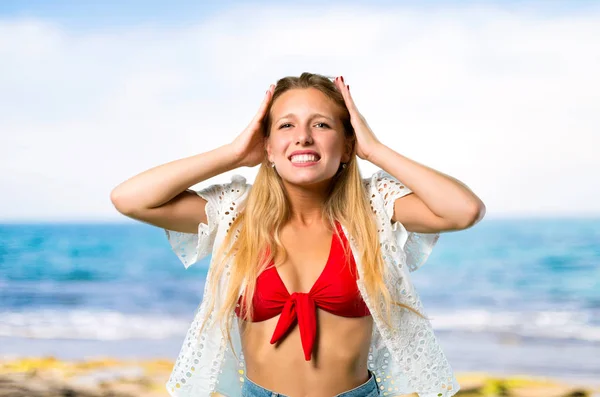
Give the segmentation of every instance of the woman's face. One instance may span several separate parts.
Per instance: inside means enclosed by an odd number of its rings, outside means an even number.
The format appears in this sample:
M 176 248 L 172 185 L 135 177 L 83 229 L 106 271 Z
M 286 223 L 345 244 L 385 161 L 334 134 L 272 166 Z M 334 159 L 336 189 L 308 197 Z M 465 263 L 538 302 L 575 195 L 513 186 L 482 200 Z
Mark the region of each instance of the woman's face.
M 294 89 L 287 91 L 276 99 L 271 108 L 271 120 L 270 135 L 266 143 L 266 148 L 269 162 L 274 162 L 277 172 L 283 179 L 296 184 L 308 184 L 317 183 L 332 178 L 338 170 L 341 162 L 347 163 L 350 157 L 349 150 L 346 154 L 346 140 L 338 106 L 322 92 L 314 88 Z M 315 158 L 304 156 L 297 157 L 291 155 L 297 151 L 309 151 L 316 154 Z

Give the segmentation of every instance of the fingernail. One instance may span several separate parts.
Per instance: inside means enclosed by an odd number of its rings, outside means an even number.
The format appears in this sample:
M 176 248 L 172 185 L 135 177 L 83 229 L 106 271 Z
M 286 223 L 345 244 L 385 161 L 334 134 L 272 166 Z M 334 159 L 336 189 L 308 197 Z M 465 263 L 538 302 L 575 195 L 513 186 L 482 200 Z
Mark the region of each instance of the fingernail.
M 348 92 L 350 90 L 350 86 L 348 84 L 347 86 Z
M 343 76 L 340 76 L 340 79 L 343 83 L 344 81 Z

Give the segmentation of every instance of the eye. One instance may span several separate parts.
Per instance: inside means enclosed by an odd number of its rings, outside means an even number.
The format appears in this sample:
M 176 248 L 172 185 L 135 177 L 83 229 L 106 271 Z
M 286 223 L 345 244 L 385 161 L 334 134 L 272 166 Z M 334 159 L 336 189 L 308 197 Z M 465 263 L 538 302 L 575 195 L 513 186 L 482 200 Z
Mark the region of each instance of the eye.
M 321 125 L 325 126 L 322 128 L 330 128 L 328 124 L 321 122 L 316 124 L 317 125 Z
M 280 125 L 279 129 L 280 127 L 280 129 L 285 127 L 286 126 L 291 126 L 291 125 L 290 123 L 287 123 Z

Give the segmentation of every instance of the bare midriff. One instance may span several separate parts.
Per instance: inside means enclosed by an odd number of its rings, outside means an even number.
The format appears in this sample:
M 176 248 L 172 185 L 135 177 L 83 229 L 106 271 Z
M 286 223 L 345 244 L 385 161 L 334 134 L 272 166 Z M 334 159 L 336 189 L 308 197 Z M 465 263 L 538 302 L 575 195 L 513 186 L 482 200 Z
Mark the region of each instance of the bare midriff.
M 240 321 L 240 332 L 248 380 L 274 392 L 293 396 L 329 397 L 352 389 L 368 381 L 367 362 L 372 333 L 373 321 L 371 316 L 355 317 L 343 317 L 332 314 L 324 310 L 317 309 L 317 336 L 311 361 L 306 361 L 301 345 L 300 332 L 297 326 L 292 328 L 285 338 L 273 345 L 269 343 L 280 315 L 261 322 L 248 322 Z

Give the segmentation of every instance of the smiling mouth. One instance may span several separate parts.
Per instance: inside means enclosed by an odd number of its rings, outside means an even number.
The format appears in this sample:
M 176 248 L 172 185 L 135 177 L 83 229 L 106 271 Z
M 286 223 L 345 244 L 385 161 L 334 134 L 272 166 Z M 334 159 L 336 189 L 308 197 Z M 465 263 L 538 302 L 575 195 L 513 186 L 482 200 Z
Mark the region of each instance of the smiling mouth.
M 316 155 L 312 154 L 308 155 L 296 155 L 292 156 L 289 158 L 290 162 L 295 163 L 293 164 L 314 163 L 320 161 L 320 157 Z

